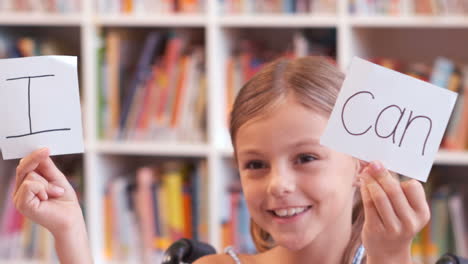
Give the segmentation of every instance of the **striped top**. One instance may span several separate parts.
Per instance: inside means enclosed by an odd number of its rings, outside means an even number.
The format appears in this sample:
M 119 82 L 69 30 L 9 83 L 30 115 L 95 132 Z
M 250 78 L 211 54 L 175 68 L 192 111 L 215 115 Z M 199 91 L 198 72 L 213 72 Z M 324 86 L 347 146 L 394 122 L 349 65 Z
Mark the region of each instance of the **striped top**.
M 355 254 L 353 258 L 352 264 L 361 264 L 365 254 L 365 248 L 362 246 L 364 245 L 360 245 Z M 223 251 L 227 254 L 234 260 L 236 264 L 242 264 L 239 257 L 231 246 L 229 246 Z

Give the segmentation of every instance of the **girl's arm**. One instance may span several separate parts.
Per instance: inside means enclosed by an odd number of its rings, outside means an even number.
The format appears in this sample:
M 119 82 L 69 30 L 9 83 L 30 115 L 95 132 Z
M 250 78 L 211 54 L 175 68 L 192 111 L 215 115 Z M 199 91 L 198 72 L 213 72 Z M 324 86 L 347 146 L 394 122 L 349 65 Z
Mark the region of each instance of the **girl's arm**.
M 86 229 L 81 209 L 75 192 L 64 175 L 55 165 L 49 156 L 49 149 L 41 149 L 32 153 L 20 161 L 16 171 L 16 182 L 14 196 L 14 202 L 17 209 L 25 216 L 48 229 L 55 238 L 55 246 L 60 263 L 75 264 L 93 263 L 88 241 Z
M 365 220 L 363 228 L 362 239 L 367 252 L 367 264 L 373 264 L 378 263 L 382 264 L 391 263 L 408 264 L 412 263 L 411 248 L 411 244 L 414 237 L 428 222 L 430 218 L 430 212 L 423 187 L 418 181 L 412 180 L 401 182 L 390 174 L 391 173 L 378 162 L 371 162 L 360 175 L 361 181 L 361 194 L 364 206 L 365 216 Z
M 85 263 L 93 263 L 91 254 L 88 243 L 88 239 L 85 225 L 82 217 L 80 223 L 77 223 L 76 227 L 72 227 L 64 232 L 54 235 L 55 241 L 55 246 L 60 263 L 70 263 L 74 264 Z

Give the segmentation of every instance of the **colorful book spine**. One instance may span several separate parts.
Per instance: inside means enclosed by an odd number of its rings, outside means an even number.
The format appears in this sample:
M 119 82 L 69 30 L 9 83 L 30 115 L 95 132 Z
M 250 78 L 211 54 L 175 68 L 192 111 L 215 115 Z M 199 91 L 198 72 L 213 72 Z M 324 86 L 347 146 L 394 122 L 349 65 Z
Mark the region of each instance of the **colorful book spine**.
M 354 14 L 361 15 L 386 15 L 391 16 L 414 15 L 431 15 L 454 16 L 468 14 L 468 7 L 464 1 L 427 0 L 375 0 L 371 1 L 361 0 L 352 0 L 349 8 Z
M 98 9 L 102 14 L 111 13 L 134 14 L 140 14 L 167 13 L 199 13 L 203 12 L 204 8 L 204 0 L 162 0 L 158 1 L 144 0 L 122 0 L 118 1 L 110 0 L 100 0 L 98 4 Z M 71 1 L 77 1 L 75 0 L 68 0 Z

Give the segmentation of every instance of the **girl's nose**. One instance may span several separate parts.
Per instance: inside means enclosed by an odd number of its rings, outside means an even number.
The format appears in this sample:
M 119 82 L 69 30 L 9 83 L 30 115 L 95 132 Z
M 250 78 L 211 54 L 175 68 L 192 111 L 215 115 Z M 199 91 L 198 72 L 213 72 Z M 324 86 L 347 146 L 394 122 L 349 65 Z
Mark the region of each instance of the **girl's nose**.
M 296 188 L 296 183 L 294 174 L 286 168 L 283 169 L 279 168 L 272 168 L 271 173 L 269 179 L 268 189 L 268 193 L 276 197 L 280 198 L 288 195 L 294 192 Z

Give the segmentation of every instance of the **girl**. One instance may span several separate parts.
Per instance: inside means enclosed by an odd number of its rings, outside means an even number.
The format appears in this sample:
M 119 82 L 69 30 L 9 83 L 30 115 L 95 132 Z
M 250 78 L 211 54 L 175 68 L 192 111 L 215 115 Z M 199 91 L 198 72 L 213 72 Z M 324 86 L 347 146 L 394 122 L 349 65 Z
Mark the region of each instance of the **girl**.
M 232 112 L 230 130 L 243 190 L 251 216 L 251 232 L 259 254 L 253 255 L 239 255 L 229 248 L 225 254 L 211 255 L 198 260 L 196 264 L 227 263 L 257 264 L 294 263 L 308 263 L 349 264 L 353 263 L 382 264 L 390 263 L 411 264 L 410 248 L 412 239 L 429 220 L 429 210 L 422 185 L 414 180 L 400 182 L 378 162 L 366 163 L 320 145 L 319 139 L 323 132 L 344 78 L 343 74 L 323 58 L 307 57 L 293 60 L 280 59 L 266 66 L 245 85 L 236 99 Z M 91 263 L 82 216 L 74 193 L 61 172 L 55 167 L 46 150 L 39 150 L 24 158 L 17 168 L 17 190 L 15 194 L 15 204 L 22 213 L 48 228 L 56 238 L 58 254 L 62 263 Z

